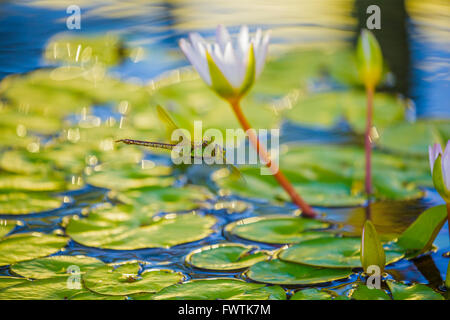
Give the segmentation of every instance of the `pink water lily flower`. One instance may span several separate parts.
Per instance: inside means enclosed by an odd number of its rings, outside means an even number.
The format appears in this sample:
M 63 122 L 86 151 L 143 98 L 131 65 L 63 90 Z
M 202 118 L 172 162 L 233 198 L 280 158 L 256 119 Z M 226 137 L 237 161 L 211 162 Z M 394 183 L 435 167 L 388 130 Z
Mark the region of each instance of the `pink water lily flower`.
M 446 201 L 450 201 L 450 139 L 443 153 L 440 143 L 429 147 L 429 158 L 431 171 L 435 188 Z

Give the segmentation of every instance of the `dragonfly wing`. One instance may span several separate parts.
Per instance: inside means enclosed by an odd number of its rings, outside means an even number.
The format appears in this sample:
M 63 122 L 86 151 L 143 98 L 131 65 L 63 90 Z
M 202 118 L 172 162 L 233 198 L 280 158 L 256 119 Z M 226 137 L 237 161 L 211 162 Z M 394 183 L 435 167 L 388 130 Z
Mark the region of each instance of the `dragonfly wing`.
M 163 122 L 166 127 L 168 137 L 171 141 L 171 136 L 174 131 L 180 129 L 173 120 L 164 108 L 159 105 L 156 106 L 159 119 Z M 182 132 L 181 131 L 183 138 L 184 141 L 189 141 L 190 144 L 190 139 Z M 177 141 L 172 141 L 174 142 L 179 142 Z

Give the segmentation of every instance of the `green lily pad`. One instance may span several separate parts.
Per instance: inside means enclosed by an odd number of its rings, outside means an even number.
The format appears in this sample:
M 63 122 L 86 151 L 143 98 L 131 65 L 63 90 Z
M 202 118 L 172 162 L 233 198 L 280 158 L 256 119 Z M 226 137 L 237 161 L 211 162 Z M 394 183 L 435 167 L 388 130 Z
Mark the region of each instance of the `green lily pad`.
M 205 200 L 213 199 L 213 195 L 205 188 L 193 185 L 180 188 L 174 187 L 169 188 L 153 187 L 149 187 L 125 191 L 123 192 L 110 192 L 108 196 L 125 204 L 145 207 L 145 209 L 157 212 L 170 212 L 192 210 L 201 207 Z
M 52 191 L 63 190 L 65 187 L 65 183 L 63 179 L 57 178 L 41 176 L 34 175 L 30 176 L 26 175 L 0 174 L 0 191 Z
M 86 290 L 75 294 L 70 297 L 70 300 L 127 300 L 127 296 L 115 296 L 98 294 L 94 292 L 87 290 Z
M 74 217 L 68 224 L 66 230 L 67 234 L 75 241 L 87 246 L 119 250 L 130 250 L 146 248 L 164 247 L 168 247 L 184 243 L 196 241 L 206 237 L 214 231 L 210 228 L 217 222 L 215 218 L 211 216 L 202 216 L 194 213 L 180 214 L 170 214 L 163 217 L 153 218 L 154 212 L 142 211 L 134 211 L 124 207 L 117 207 L 91 212 L 87 218 L 79 219 Z
M 359 192 L 354 194 L 353 195 L 350 187 L 344 183 L 332 183 L 311 182 L 302 184 L 292 183 L 295 189 L 309 204 L 314 206 L 335 207 L 342 207 L 363 205 L 367 201 L 366 196 Z M 278 197 L 286 201 L 291 201 L 288 195 L 282 188 L 278 188 Z
M 87 288 L 99 294 L 112 295 L 124 295 L 142 293 L 155 293 L 166 287 L 180 282 L 184 276 L 180 273 L 169 270 L 145 270 L 140 273 L 140 265 L 136 262 L 120 264 L 116 269 L 114 266 L 107 265 L 97 268 L 86 273 L 83 277 L 84 283 Z
M 23 283 L 30 280 L 28 280 L 23 278 L 14 277 L 0 276 L 0 291 L 3 289 Z
M 75 267 L 81 274 L 83 274 L 92 269 L 103 266 L 104 262 L 92 257 L 77 255 L 79 256 L 70 256 L 60 255 L 58 256 L 54 256 L 19 262 L 15 264 L 11 265 L 10 269 L 15 273 L 26 278 L 37 279 L 43 279 L 61 276 L 68 276 L 72 273 L 71 268 Z
M 45 58 L 52 62 L 61 62 L 82 65 L 87 65 L 100 62 L 107 65 L 114 65 L 120 62 L 123 57 L 123 46 L 119 39 L 116 35 L 108 34 L 103 36 L 87 37 L 72 36 L 65 34 L 58 35 L 51 39 L 47 46 L 45 53 Z
M 251 267 L 246 274 L 251 280 L 264 283 L 286 285 L 308 285 L 329 282 L 349 277 L 352 273 L 351 269 L 332 269 L 320 268 L 288 262 L 276 259 L 269 261 L 265 261 L 257 263 Z
M 16 234 L 0 239 L 0 251 L 2 254 L 0 257 L 0 266 L 12 264 L 22 261 L 43 257 L 58 252 L 67 245 L 68 238 L 54 235 L 44 234 L 35 232 L 33 233 L 24 233 Z
M 432 145 L 435 143 L 445 144 L 446 141 L 450 139 L 450 133 L 447 128 L 450 126 L 450 121 L 442 120 L 435 121 L 424 120 L 411 123 L 406 122 L 395 126 L 390 126 L 381 132 L 380 138 L 377 144 L 382 148 L 399 153 L 417 156 L 427 157 L 428 153 L 428 146 Z
M 251 252 L 254 248 L 250 246 L 245 246 L 240 244 L 226 243 L 224 244 L 220 244 L 204 247 L 193 251 L 187 256 L 186 261 L 193 266 L 198 268 L 212 270 L 222 270 L 226 271 L 243 269 L 249 267 L 257 262 L 265 260 L 269 258 L 268 254 L 264 252 Z
M 290 299 L 291 300 L 348 300 L 348 298 L 343 296 L 340 296 L 336 295 L 324 290 L 320 290 L 315 288 L 310 288 L 312 289 L 305 289 L 297 291 Z
M 281 260 L 297 263 L 314 266 L 329 268 L 361 268 L 360 253 L 361 243 L 361 239 L 357 238 L 335 238 L 329 237 L 310 240 L 302 242 L 282 251 L 279 256 Z M 399 260 L 404 256 L 404 252 L 393 250 L 385 246 L 386 260 L 386 265 Z
M 413 251 L 424 252 L 431 247 L 437 235 L 447 220 L 447 210 L 445 205 L 439 205 L 431 208 L 422 213 L 401 235 L 397 240 L 398 245 L 406 250 Z
M 282 300 L 286 299 L 286 295 L 283 289 L 278 286 L 267 286 L 260 284 L 250 283 L 235 279 L 208 279 L 194 280 L 180 284 L 173 285 L 162 290 L 158 293 L 151 295 L 144 295 L 135 298 L 142 300 L 152 299 L 150 300 Z
M 40 280 L 28 281 L 0 290 L 0 300 L 65 300 L 69 299 L 74 295 L 81 292 L 86 292 L 86 289 L 82 288 L 75 288 L 68 285 L 68 277 L 55 277 L 57 278 L 42 279 Z
M 61 198 L 44 194 L 34 193 L 24 193 L 15 192 L 11 193 L 0 193 L 0 214 L 25 214 L 34 213 L 56 209 L 63 205 L 63 201 Z
M 123 190 L 146 187 L 153 186 L 167 187 L 173 184 L 175 178 L 168 176 L 172 171 L 171 167 L 165 166 L 158 166 L 151 168 L 143 168 L 135 166 L 130 168 L 115 168 L 105 171 L 96 172 L 87 178 L 87 182 L 92 185 L 99 187 L 122 191 Z
M 366 200 L 364 189 L 364 151 L 361 147 L 322 145 L 320 146 L 288 146 L 287 152 L 280 154 L 280 168 L 293 185 L 307 202 L 316 206 L 352 206 L 365 204 Z M 374 152 L 372 157 L 374 177 L 373 181 L 375 197 L 380 200 L 406 200 L 422 198 L 424 194 L 418 185 L 429 185 L 431 181 L 427 162 L 401 156 L 387 154 L 379 152 Z M 245 167 L 240 169 L 246 183 L 226 178 L 222 175 L 212 176 L 223 194 L 236 194 L 240 196 L 259 199 L 290 201 L 290 199 L 283 189 L 277 184 L 273 176 L 262 175 L 259 168 Z
M 395 301 L 396 300 L 444 300 L 443 296 L 433 290 L 425 285 L 421 284 L 414 284 L 410 286 L 395 282 L 391 281 L 387 281 L 388 286 Z
M 329 237 L 329 234 L 314 230 L 328 228 L 330 224 L 320 221 L 301 217 L 283 216 L 267 216 L 265 217 L 255 217 L 242 220 L 233 223 L 227 226 L 226 230 L 235 235 L 244 239 L 267 243 L 279 244 L 294 243 L 322 237 Z
M 315 125 L 329 127 L 337 124 L 339 120 L 344 119 L 349 123 L 354 131 L 361 134 L 364 133 L 365 127 L 366 111 L 367 105 L 365 91 L 338 91 L 336 92 L 329 92 L 310 95 L 305 98 L 300 98 L 296 104 L 289 110 L 283 114 L 290 120 L 306 125 Z M 387 94 L 377 93 L 374 99 L 374 124 L 378 129 L 383 128 L 390 124 L 398 122 L 404 119 L 404 115 L 405 103 L 399 99 Z
M 391 300 L 390 296 L 383 290 L 381 289 L 373 288 L 371 289 L 365 285 L 361 284 L 359 284 L 357 288 L 352 291 L 350 296 L 352 299 L 359 300 Z
M 40 154 L 31 153 L 25 150 L 13 150 L 4 152 L 0 156 L 0 168 L 11 173 L 24 174 L 30 175 L 35 174 L 44 173 L 49 171 L 49 166 L 39 158 Z
M 17 221 L 13 220 L 6 220 L 0 219 L 0 238 L 4 237 L 5 236 L 15 228 L 17 224 Z

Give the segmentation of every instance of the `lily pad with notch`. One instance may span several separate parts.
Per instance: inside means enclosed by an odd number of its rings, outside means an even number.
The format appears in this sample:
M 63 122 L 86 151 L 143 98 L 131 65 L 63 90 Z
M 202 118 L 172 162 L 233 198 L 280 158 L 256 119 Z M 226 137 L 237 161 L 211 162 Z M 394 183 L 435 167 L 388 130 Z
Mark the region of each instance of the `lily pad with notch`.
M 186 262 L 197 268 L 210 270 L 223 271 L 229 271 L 245 269 L 260 261 L 267 260 L 269 257 L 268 253 L 260 251 L 254 251 L 255 247 L 232 243 L 223 243 L 204 247 L 193 251 L 186 258 Z
M 106 208 L 94 210 L 85 218 L 73 217 L 68 224 L 66 230 L 67 234 L 75 241 L 86 246 L 118 250 L 133 250 L 137 249 L 162 247 L 166 248 L 180 244 L 196 241 L 205 238 L 213 232 L 212 227 L 216 223 L 216 219 L 212 216 L 208 215 L 203 216 L 195 213 L 175 214 L 169 214 L 162 217 L 153 217 L 155 212 L 147 210 L 134 209 L 130 207 L 118 206 L 119 207 Z
M 155 293 L 164 288 L 182 281 L 184 277 L 181 273 L 170 270 L 147 270 L 141 271 L 140 266 L 138 262 L 131 262 L 121 264 L 116 267 L 112 265 L 107 265 L 88 271 L 83 277 L 84 283 L 87 288 L 95 293 L 109 295 L 128 295 L 140 293 Z
M 330 224 L 317 220 L 299 217 L 287 216 L 281 216 L 253 217 L 231 223 L 226 227 L 226 231 L 234 235 L 247 240 L 255 241 L 274 244 L 296 243 L 312 239 L 324 237 L 329 237 L 329 233 L 318 231 L 321 229 L 329 228 Z
M 10 269 L 15 273 L 26 278 L 35 279 L 44 279 L 61 276 L 65 277 L 69 276 L 74 272 L 83 274 L 90 270 L 103 266 L 104 264 L 101 260 L 91 257 L 79 255 L 74 256 L 62 255 L 34 259 L 32 260 L 19 262 L 11 265 Z M 75 265 L 76 269 L 70 269 Z
M 223 279 L 206 279 L 194 280 L 170 286 L 153 295 L 148 295 L 136 296 L 135 299 L 140 300 L 285 300 L 286 296 L 285 292 L 280 286 L 267 286 L 262 284 L 250 283 L 240 280 L 227 278 Z
M 254 281 L 265 283 L 281 285 L 309 285 L 329 282 L 348 278 L 353 273 L 351 269 L 341 269 L 321 268 L 295 263 L 288 262 L 277 259 L 273 260 L 260 262 L 252 266 L 246 273 L 249 278 Z
M 360 257 L 361 238 L 344 238 L 330 237 L 325 238 L 314 239 L 302 242 L 280 252 L 279 257 L 284 261 L 302 264 L 319 267 L 330 268 L 362 268 Z M 405 251 L 393 244 L 389 245 L 384 245 L 386 257 L 386 265 L 400 260 L 404 255 Z
M 0 252 L 2 252 L 0 259 L 0 266 L 12 264 L 22 261 L 43 257 L 57 252 L 66 246 L 69 239 L 65 237 L 35 232 L 31 233 L 24 233 L 14 234 L 0 239 Z

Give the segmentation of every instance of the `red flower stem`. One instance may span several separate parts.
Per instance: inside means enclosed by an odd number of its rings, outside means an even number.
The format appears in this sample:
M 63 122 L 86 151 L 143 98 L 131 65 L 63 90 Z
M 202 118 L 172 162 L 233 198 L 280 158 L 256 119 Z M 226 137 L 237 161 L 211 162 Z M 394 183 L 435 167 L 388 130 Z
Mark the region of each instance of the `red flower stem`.
M 366 193 L 369 198 L 372 194 L 372 175 L 371 158 L 371 154 L 372 144 L 370 135 L 372 127 L 373 111 L 373 105 L 374 87 L 369 85 L 366 86 L 367 106 L 367 117 L 366 121 L 365 144 L 365 189 Z
M 234 102 L 230 101 L 231 106 L 240 123 L 242 127 L 247 133 L 250 141 L 257 151 L 260 156 L 264 161 L 266 165 L 271 171 L 278 182 L 289 195 L 292 200 L 301 210 L 303 215 L 311 218 L 316 216 L 315 212 L 300 196 L 288 180 L 277 166 L 271 162 L 270 158 L 267 152 L 263 146 L 261 146 L 258 138 L 251 126 L 247 120 L 241 109 L 239 101 Z

